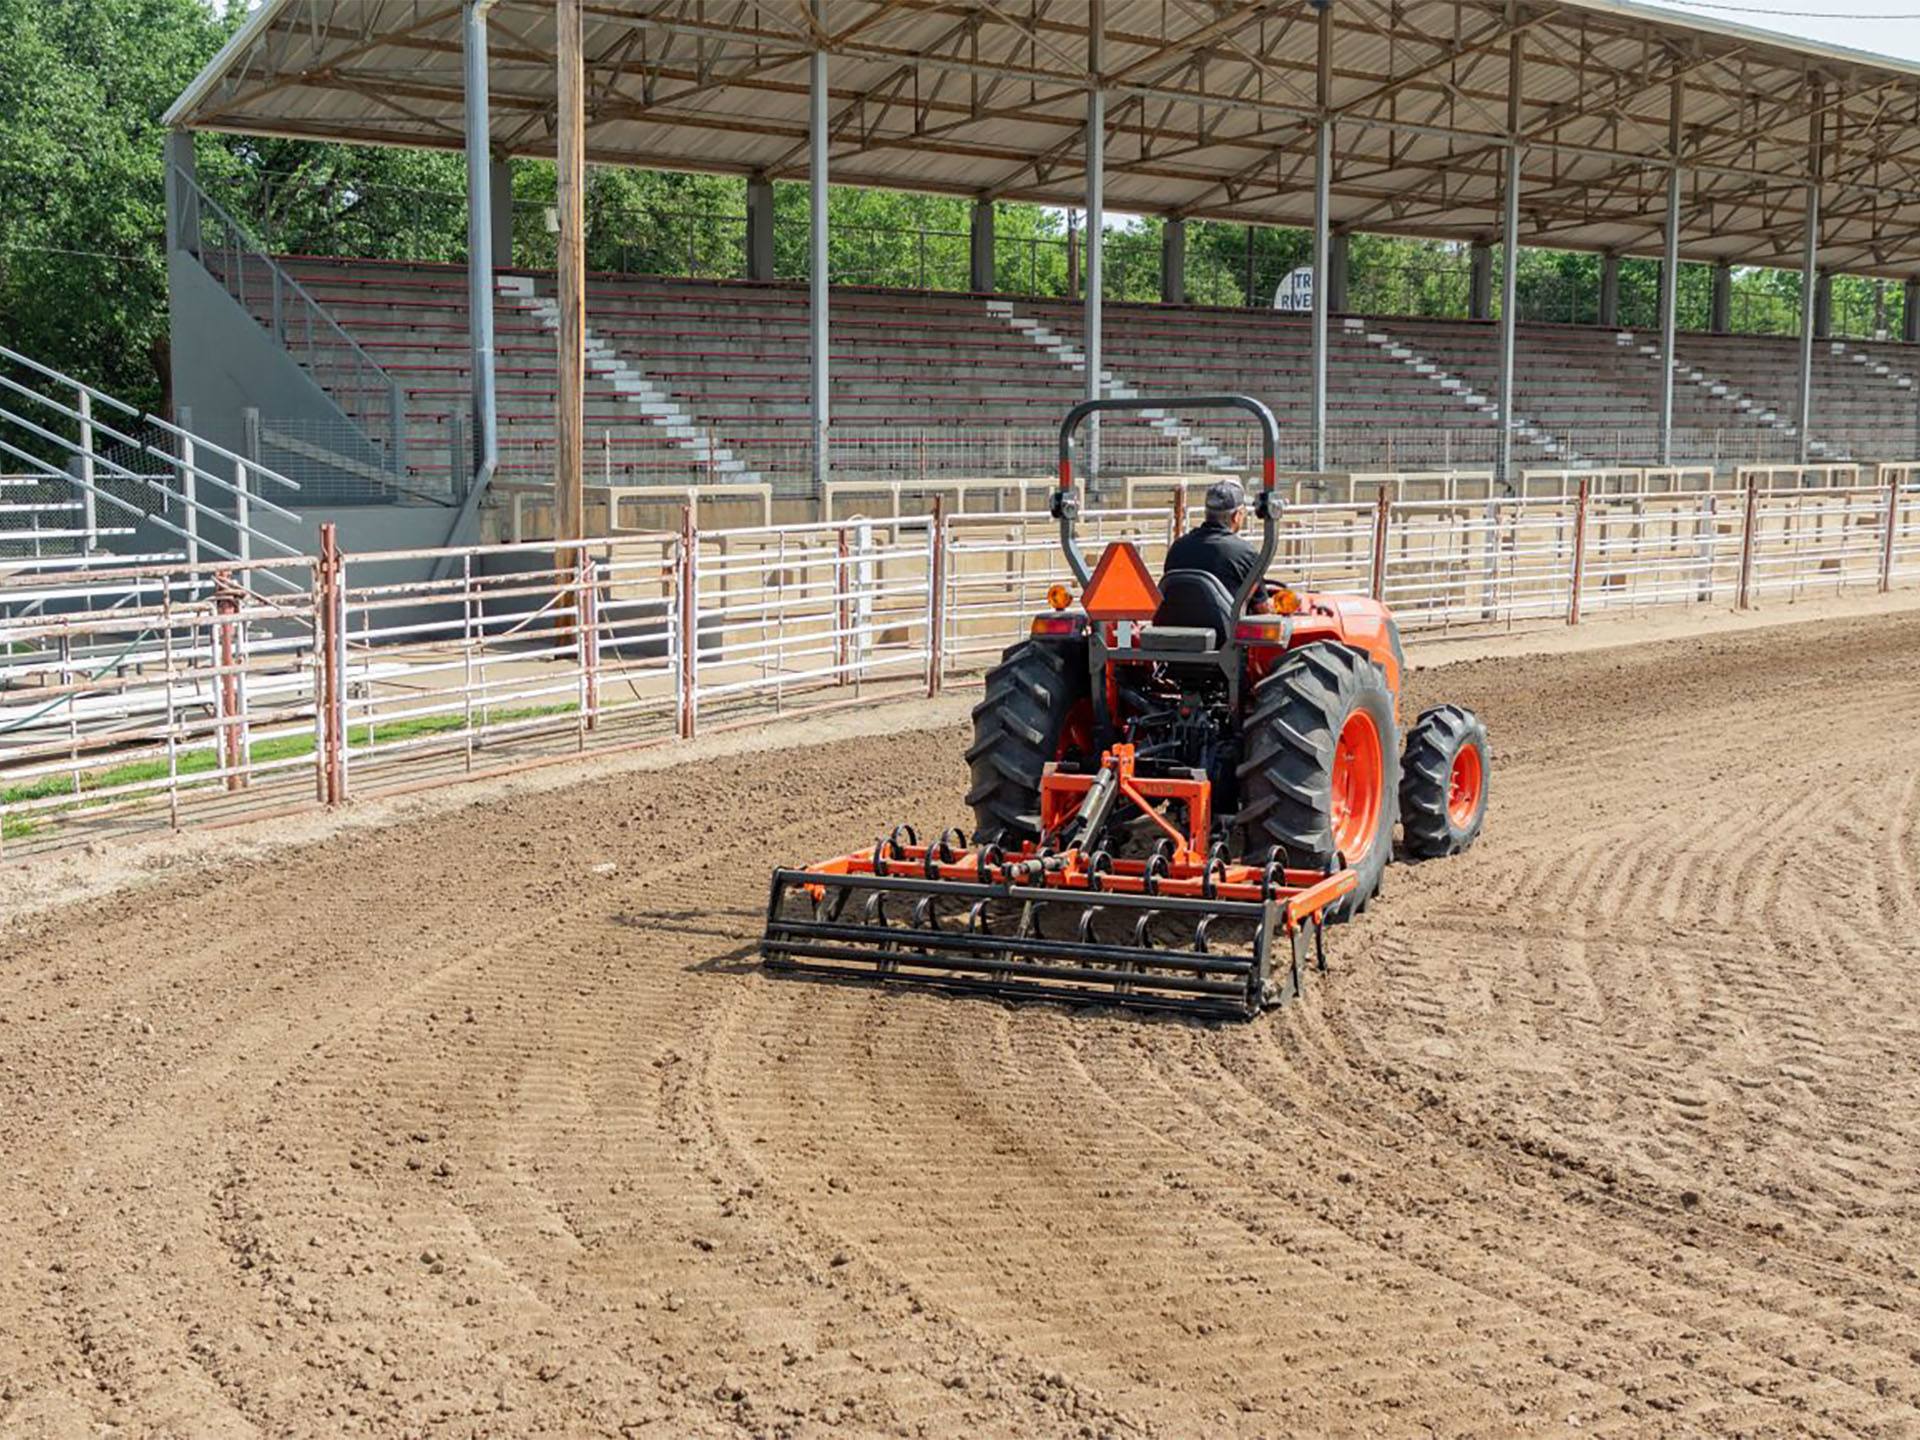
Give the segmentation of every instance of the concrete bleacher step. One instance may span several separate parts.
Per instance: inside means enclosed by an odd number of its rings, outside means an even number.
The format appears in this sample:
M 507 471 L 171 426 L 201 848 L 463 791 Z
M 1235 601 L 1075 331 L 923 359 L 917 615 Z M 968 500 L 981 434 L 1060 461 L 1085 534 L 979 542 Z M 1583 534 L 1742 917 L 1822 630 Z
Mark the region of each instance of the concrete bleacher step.
M 618 396 L 710 472 L 734 481 L 757 482 L 760 477 L 707 431 L 676 397 L 637 367 L 614 346 L 590 327 L 585 330 L 584 347 L 588 369 L 609 384 Z M 557 303 L 552 297 L 539 294 L 531 277 L 505 275 L 495 280 L 500 296 L 536 317 L 546 330 L 557 334 L 561 325 Z
M 1082 374 L 1086 372 L 1088 363 L 1084 352 L 1033 317 L 1017 314 L 1010 301 L 986 300 L 986 312 L 1052 355 L 1064 365 Z M 1140 413 L 1152 427 L 1183 445 L 1211 469 L 1232 470 L 1239 468 L 1235 461 L 1221 448 L 1198 434 L 1178 418 L 1160 411 L 1148 410 Z M 1098 393 L 1111 398 L 1138 399 L 1140 391 L 1103 367 L 1099 373 Z
M 1442 392 L 1457 397 L 1462 404 L 1490 418 L 1497 424 L 1502 423 L 1499 406 L 1423 352 L 1383 329 L 1371 329 L 1355 318 L 1348 317 L 1342 328 L 1350 334 L 1363 335 L 1367 342 L 1419 375 L 1428 379 Z M 1548 456 L 1572 462 L 1578 459 L 1576 452 L 1533 422 L 1515 414 L 1508 423 L 1516 438 L 1537 447 Z

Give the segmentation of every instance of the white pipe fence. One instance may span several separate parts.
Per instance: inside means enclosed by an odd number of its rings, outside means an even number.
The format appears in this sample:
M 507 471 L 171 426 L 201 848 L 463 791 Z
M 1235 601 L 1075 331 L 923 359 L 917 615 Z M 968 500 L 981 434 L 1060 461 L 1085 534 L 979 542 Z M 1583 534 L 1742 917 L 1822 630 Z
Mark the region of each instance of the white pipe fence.
M 685 506 L 679 528 L 597 539 L 342 555 L 324 526 L 319 554 L 267 561 L 82 564 L 67 556 L 0 562 L 0 845 L 75 824 L 164 815 L 172 824 L 288 799 L 334 803 L 381 788 L 453 778 L 490 750 L 511 761 L 690 736 L 713 724 L 749 723 L 783 711 L 938 691 L 948 676 L 979 668 L 1024 632 L 1054 582 L 1069 581 L 1054 520 L 1030 509 L 957 513 L 938 495 L 929 513 L 703 529 Z M 1881 466 L 1873 484 L 1839 485 L 1837 476 L 1750 474 L 1738 488 L 1615 493 L 1609 476 L 1541 477 L 1542 495 L 1395 500 L 1399 485 L 1372 485 L 1373 498 L 1289 506 L 1273 576 L 1305 589 L 1370 593 L 1388 602 L 1406 632 L 1579 620 L 1587 614 L 1680 605 L 1748 606 L 1920 584 L 1920 462 Z M 1124 538 L 1155 567 L 1184 523 L 1185 490 L 1172 503 L 1089 511 L 1081 520 L 1088 553 Z

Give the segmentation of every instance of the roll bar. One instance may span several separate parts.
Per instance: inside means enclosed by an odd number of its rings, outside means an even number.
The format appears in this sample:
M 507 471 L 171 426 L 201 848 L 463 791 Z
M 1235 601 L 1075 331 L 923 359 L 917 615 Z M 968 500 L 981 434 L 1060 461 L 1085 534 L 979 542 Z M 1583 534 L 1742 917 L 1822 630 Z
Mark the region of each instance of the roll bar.
M 1050 499 L 1049 512 L 1059 520 L 1062 546 L 1073 574 L 1083 586 L 1090 582 L 1091 572 L 1077 543 L 1075 526 L 1080 506 L 1074 490 L 1074 436 L 1084 418 L 1097 412 L 1188 411 L 1210 409 L 1239 409 L 1251 415 L 1260 426 L 1262 443 L 1262 481 L 1255 508 L 1264 525 L 1259 565 L 1251 572 L 1234 598 L 1234 614 L 1243 614 L 1255 587 L 1262 581 L 1277 552 L 1279 505 L 1275 498 L 1278 428 L 1274 415 L 1264 403 L 1245 395 L 1215 395 L 1198 397 L 1138 398 L 1100 398 L 1083 401 L 1071 408 L 1060 426 L 1058 452 L 1058 488 Z

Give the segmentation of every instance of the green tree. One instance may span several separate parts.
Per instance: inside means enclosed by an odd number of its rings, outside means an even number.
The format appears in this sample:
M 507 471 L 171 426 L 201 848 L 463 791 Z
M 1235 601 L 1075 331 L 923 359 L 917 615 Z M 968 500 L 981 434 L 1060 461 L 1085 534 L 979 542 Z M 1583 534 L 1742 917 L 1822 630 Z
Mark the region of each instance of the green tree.
M 167 395 L 166 291 L 161 116 L 237 23 L 238 13 L 219 20 L 198 0 L 0 0 L 0 275 L 0 333 L 9 345 L 142 405 L 163 409 Z

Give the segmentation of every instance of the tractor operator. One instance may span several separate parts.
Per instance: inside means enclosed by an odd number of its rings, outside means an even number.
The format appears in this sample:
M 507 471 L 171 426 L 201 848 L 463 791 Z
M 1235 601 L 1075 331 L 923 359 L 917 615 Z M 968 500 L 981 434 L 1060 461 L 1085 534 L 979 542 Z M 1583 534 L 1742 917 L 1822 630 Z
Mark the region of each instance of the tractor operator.
M 1199 570 L 1214 575 L 1231 595 L 1237 594 L 1249 575 L 1257 570 L 1260 558 L 1258 548 L 1238 533 L 1246 523 L 1245 490 L 1238 480 L 1227 478 L 1212 483 L 1205 495 L 1205 521 L 1171 544 L 1166 553 L 1164 571 Z M 1266 609 L 1265 586 L 1258 586 L 1250 600 L 1249 610 L 1258 614 Z

